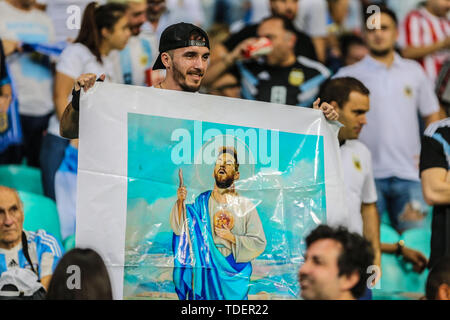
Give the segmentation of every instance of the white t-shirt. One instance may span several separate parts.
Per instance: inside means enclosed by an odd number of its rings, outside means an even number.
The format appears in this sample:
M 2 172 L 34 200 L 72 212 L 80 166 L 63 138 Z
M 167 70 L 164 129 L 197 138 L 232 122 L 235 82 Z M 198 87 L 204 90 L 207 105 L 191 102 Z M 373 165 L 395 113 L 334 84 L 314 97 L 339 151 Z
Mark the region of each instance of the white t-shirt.
M 343 168 L 346 199 L 349 212 L 349 222 L 347 226 L 351 232 L 356 232 L 363 236 L 363 224 L 361 212 L 361 207 L 362 203 L 366 204 L 375 203 L 377 200 L 377 196 L 375 184 L 373 176 L 370 152 L 365 145 L 357 140 L 348 140 L 340 147 L 341 153 L 341 159 Z
M 368 55 L 358 63 L 340 69 L 334 78 L 350 76 L 360 80 L 370 91 L 370 110 L 367 114 L 367 124 L 363 127 L 359 139 L 371 150 L 374 173 L 374 177 L 378 179 L 393 177 L 415 181 L 419 181 L 419 173 L 418 166 L 421 146 L 420 139 L 419 123 L 417 113 L 424 117 L 439 111 L 439 104 L 432 85 L 420 65 L 415 61 L 401 58 L 398 54 L 395 54 L 394 62 L 389 68 Z
M 31 116 L 43 116 L 53 111 L 52 89 L 53 81 L 50 65 L 47 57 L 31 53 L 15 53 L 7 57 L 7 62 L 10 68 L 12 80 L 17 91 L 20 114 Z M 30 43 L 50 43 L 54 41 L 54 31 L 52 23 L 49 17 L 43 12 L 37 9 L 33 9 L 29 11 L 20 10 L 12 6 L 8 3 L 4 1 L 0 1 L 0 38 Z
M 56 67 L 56 71 L 64 74 L 74 79 L 78 78 L 81 74 L 88 73 L 93 73 L 98 75 L 105 74 L 106 76 L 105 81 L 114 82 L 121 82 L 115 77 L 113 65 L 109 57 L 102 57 L 103 63 L 98 62 L 96 58 L 87 47 L 80 43 L 76 43 L 74 44 L 70 44 L 63 52 L 60 56 Z M 48 132 L 59 137 L 59 121 L 56 115 L 53 115 L 50 119 L 48 128 Z M 67 101 L 71 101 L 71 96 L 69 96 Z
M 145 73 L 147 69 L 152 68 L 155 61 L 158 55 L 158 49 L 156 46 L 156 40 L 153 34 L 146 32 L 141 32 L 138 36 L 134 36 L 129 39 L 126 47 L 122 51 L 114 50 L 110 53 L 109 57 L 110 57 L 115 69 L 115 78 L 120 79 L 120 83 L 130 84 L 144 86 L 146 78 Z

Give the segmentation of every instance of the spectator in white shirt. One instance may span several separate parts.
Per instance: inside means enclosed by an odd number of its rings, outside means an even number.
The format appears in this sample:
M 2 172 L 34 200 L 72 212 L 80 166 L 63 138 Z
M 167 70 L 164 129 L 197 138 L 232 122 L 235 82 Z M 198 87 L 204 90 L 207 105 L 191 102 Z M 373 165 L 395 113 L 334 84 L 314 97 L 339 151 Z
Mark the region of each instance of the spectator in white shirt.
M 23 146 L 19 151 L 19 155 L 16 160 L 19 164 L 25 156 L 28 165 L 39 167 L 39 156 L 43 133 L 47 127 L 49 119 L 53 111 L 52 94 L 53 77 L 51 69 L 51 62 L 48 56 L 41 55 L 36 52 L 20 52 L 12 50 L 5 50 L 9 55 L 6 61 L 10 69 L 10 76 L 17 93 L 23 136 Z M 0 2 L 0 38 L 15 43 L 15 48 L 19 47 L 21 43 L 46 44 L 54 42 L 54 29 L 50 18 L 42 11 L 34 8 L 35 0 L 6 0 Z
M 340 146 L 346 198 L 349 211 L 349 220 L 346 226 L 352 232 L 356 232 L 370 241 L 374 249 L 375 259 L 374 263 L 381 268 L 381 252 L 391 254 L 397 253 L 400 244 L 399 254 L 407 261 L 412 263 L 414 271 L 421 272 L 426 268 L 427 258 L 420 252 L 407 247 L 402 247 L 401 244 L 380 243 L 380 224 L 376 205 L 377 195 L 372 166 L 371 153 L 363 143 L 357 140 L 362 129 L 367 123 L 366 115 L 370 108 L 369 90 L 357 79 L 349 77 L 344 78 L 336 78 L 324 84 L 319 95 L 323 101 L 329 102 L 339 113 L 339 121 L 344 125 L 340 130 L 338 136 Z
M 376 207 L 377 194 L 373 177 L 371 158 L 370 152 L 364 144 L 357 140 L 358 136 L 366 122 L 366 114 L 369 110 L 369 91 L 358 79 L 348 77 L 330 80 L 322 86 L 319 96 L 321 100 L 329 103 L 339 112 L 339 121 L 344 125 L 340 130 L 338 136 L 340 145 L 345 187 L 346 189 L 347 206 L 349 210 L 349 219 L 347 227 L 350 232 L 356 232 L 371 242 L 375 255 L 375 264 L 380 266 L 381 260 L 379 230 L 379 219 Z
M 122 50 L 113 50 L 110 55 L 113 62 L 117 78 L 121 79 L 120 83 L 143 86 L 145 85 L 152 86 L 151 72 L 152 67 L 157 57 L 158 51 L 156 45 L 157 41 L 153 33 L 147 32 L 141 32 L 141 27 L 147 20 L 146 13 L 147 5 L 146 0 L 109 0 L 109 2 L 122 3 L 128 5 L 128 15 L 130 28 L 132 36 L 130 38 L 126 47 Z
M 361 131 L 360 140 L 368 147 L 372 154 L 372 160 L 378 196 L 377 206 L 380 213 L 388 212 L 393 226 L 400 232 L 410 228 L 422 226 L 424 220 L 424 216 L 428 210 L 422 195 L 418 169 L 418 165 L 420 150 L 420 139 L 419 124 L 417 113 L 419 112 L 427 125 L 439 119 L 439 105 L 431 84 L 423 70 L 417 62 L 401 58 L 394 49 L 398 35 L 397 22 L 395 15 L 391 10 L 381 7 L 379 28 L 366 30 L 366 39 L 370 53 L 362 60 L 354 65 L 342 68 L 335 77 L 351 76 L 359 80 L 371 91 L 371 109 L 367 114 L 368 123 Z M 375 19 L 374 15 L 369 19 Z

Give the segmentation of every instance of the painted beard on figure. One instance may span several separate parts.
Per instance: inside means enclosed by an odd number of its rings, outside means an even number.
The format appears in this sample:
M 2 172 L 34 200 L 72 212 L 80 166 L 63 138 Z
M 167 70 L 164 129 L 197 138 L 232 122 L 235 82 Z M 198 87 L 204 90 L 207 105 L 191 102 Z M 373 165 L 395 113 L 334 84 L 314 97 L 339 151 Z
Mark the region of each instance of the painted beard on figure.
M 224 179 L 220 179 L 220 178 L 217 173 L 215 176 L 216 185 L 221 189 L 226 189 L 230 187 L 234 182 L 234 178 L 233 176 L 229 176 L 227 175 Z

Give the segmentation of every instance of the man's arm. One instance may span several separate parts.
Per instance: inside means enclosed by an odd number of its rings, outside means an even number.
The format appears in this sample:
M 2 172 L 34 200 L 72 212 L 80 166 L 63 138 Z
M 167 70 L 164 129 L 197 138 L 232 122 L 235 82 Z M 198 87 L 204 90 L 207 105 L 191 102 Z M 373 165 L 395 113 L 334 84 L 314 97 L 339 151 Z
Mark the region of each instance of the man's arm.
M 312 40 L 314 47 L 316 52 L 317 58 L 321 63 L 325 63 L 326 61 L 326 54 L 327 42 L 327 38 L 325 37 L 313 37 Z
M 1 40 L 3 47 L 5 56 L 8 56 L 18 51 L 20 52 L 22 50 L 18 41 L 12 40 L 3 39 Z
M 74 108 L 72 104 L 73 100 L 67 106 L 64 111 L 61 118 L 60 127 L 60 132 L 61 136 L 70 139 L 78 139 L 79 123 L 79 111 Z M 77 78 L 74 86 L 74 90 L 78 92 L 83 88 L 85 92 L 94 86 L 97 76 L 91 73 L 89 74 L 84 74 Z M 105 78 L 105 75 L 103 73 L 99 78 L 102 82 Z
M 63 113 L 60 123 L 60 135 L 65 138 L 72 139 L 76 139 L 78 138 L 79 128 L 79 112 L 73 109 L 71 101 L 67 106 Z
M 0 112 L 7 112 L 10 104 L 11 103 L 12 91 L 10 84 L 6 84 L 0 87 Z
M 47 291 L 48 291 L 51 280 L 52 275 L 47 275 L 49 276 L 42 277 L 40 281 L 42 285 L 43 285 L 46 290 Z
M 437 167 L 435 168 L 430 168 L 425 170 L 421 172 L 422 188 L 425 200 L 429 205 L 443 205 L 450 204 L 450 182 L 448 178 L 449 174 L 447 169 Z
M 409 46 L 405 47 L 402 51 L 402 56 L 403 54 L 404 58 L 411 59 L 420 59 L 426 57 L 426 56 L 445 49 L 450 47 L 450 37 L 447 37 L 446 39 L 440 42 L 438 42 L 428 46 L 414 47 L 416 46 Z
M 54 82 L 53 100 L 55 107 L 56 114 L 59 120 L 64 112 L 67 106 L 67 101 L 72 89 L 74 85 L 75 79 L 65 74 L 60 72 L 56 72 Z
M 215 61 L 211 63 L 202 81 L 202 85 L 209 86 L 227 71 L 231 67 L 236 63 L 236 61 L 243 58 L 242 52 L 247 46 L 256 40 L 256 38 L 250 38 L 243 41 L 237 46 L 233 50 L 230 54 L 224 45 L 218 44 L 215 53 L 218 56 L 223 57 L 214 59 Z
M 400 254 L 404 259 L 404 260 L 413 264 L 413 271 L 420 273 L 426 268 L 428 261 L 426 257 L 420 252 L 416 250 L 406 247 L 402 247 Z M 397 253 L 398 245 L 394 244 L 382 243 L 381 246 L 381 252 L 389 254 L 393 254 Z
M 380 224 L 378 212 L 375 203 L 371 203 L 367 204 L 363 203 L 361 207 L 361 211 L 363 223 L 363 234 L 366 239 L 372 244 L 374 250 L 375 258 L 373 263 L 381 268 L 381 256 L 380 233 Z

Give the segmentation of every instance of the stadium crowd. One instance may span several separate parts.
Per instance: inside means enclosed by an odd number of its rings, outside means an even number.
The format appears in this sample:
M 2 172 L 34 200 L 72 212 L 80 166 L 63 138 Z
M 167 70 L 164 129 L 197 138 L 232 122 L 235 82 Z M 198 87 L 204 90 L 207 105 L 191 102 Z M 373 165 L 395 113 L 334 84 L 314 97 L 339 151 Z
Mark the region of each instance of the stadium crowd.
M 14 293 L 13 279 L 22 279 L 14 287 L 25 286 L 34 298 L 63 299 L 112 299 L 111 285 L 102 258 L 91 249 L 73 249 L 63 255 L 75 233 L 76 224 L 79 100 L 81 90 L 88 90 L 98 81 L 201 93 L 320 109 L 329 121 L 338 119 L 343 125 L 338 134 L 349 218 L 348 225 L 337 228 L 321 225 L 307 235 L 305 259 L 299 267 L 300 296 L 305 299 L 372 299 L 366 269 L 375 264 L 383 272 L 373 282 L 389 272 L 382 268 L 382 256 L 397 257 L 419 274 L 429 269 L 425 299 L 450 299 L 450 15 L 450 0 L 215 0 L 113 0 L 93 2 L 82 0 L 0 0 L 0 167 L 27 166 L 40 171 L 42 194 L 56 204 L 60 227 L 56 238 L 49 230 L 24 230 L 24 192 L 17 181 L 8 185 L 0 178 L 0 292 Z M 78 264 L 88 271 L 82 281 L 82 291 L 67 290 L 67 266 Z M 417 236 L 431 234 L 429 241 L 420 247 L 411 246 L 401 237 L 413 230 Z M 383 225 L 389 227 L 399 240 L 383 239 Z

